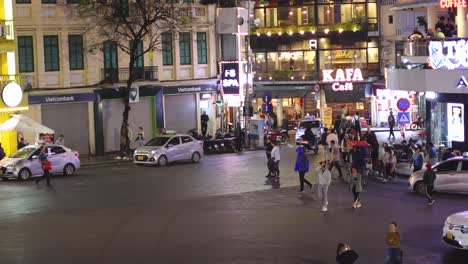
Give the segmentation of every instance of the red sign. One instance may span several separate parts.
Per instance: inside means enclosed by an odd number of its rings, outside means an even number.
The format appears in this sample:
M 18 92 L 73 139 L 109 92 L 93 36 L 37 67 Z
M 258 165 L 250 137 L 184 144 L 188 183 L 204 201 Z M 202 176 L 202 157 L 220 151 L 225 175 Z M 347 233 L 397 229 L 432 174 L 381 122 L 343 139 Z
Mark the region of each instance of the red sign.
M 410 108 L 411 104 L 409 100 L 405 98 L 401 98 L 397 101 L 397 105 L 396 103 L 398 109 L 403 112 L 407 111 Z
M 443 8 L 454 8 L 463 7 L 467 7 L 467 0 L 440 0 L 440 7 Z

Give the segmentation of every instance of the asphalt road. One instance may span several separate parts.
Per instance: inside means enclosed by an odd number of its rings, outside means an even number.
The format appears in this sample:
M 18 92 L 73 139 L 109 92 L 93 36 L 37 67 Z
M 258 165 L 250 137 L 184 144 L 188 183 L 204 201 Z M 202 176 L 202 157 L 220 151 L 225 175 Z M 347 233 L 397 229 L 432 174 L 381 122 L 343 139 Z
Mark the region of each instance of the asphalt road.
M 428 207 L 425 198 L 409 193 L 405 181 L 385 185 L 372 181 L 362 195 L 363 207 L 357 210 L 351 208 L 352 195 L 345 184 L 337 180 L 332 183 L 329 195 L 330 204 L 328 213 L 322 213 L 315 192 L 297 193 L 298 177 L 293 171 L 294 147 L 283 146 L 282 152 L 280 185 L 273 185 L 265 181 L 264 151 L 208 156 L 199 164 L 181 163 L 162 168 L 152 167 L 137 167 L 132 164 L 108 165 L 85 168 L 72 178 L 58 177 L 53 179 L 53 189 L 41 185 L 38 189 L 33 182 L 0 182 L 0 263 L 68 263 L 257 263 L 334 263 L 334 254 L 337 242 L 348 242 L 360 255 L 359 263 L 383 263 L 385 251 L 384 238 L 389 221 L 398 221 L 400 228 L 405 263 L 468 263 L 468 253 L 460 252 L 447 247 L 441 242 L 441 229 L 446 217 L 452 213 L 468 209 L 468 196 L 438 194 L 435 206 Z M 311 160 L 316 161 L 317 157 L 311 154 Z M 306 177 L 313 180 L 313 172 Z

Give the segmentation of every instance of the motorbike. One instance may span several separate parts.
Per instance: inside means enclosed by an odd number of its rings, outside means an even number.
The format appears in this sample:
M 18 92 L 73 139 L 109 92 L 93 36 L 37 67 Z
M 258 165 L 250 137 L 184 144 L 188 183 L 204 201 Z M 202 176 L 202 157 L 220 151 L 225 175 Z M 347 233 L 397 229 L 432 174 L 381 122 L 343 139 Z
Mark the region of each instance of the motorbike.
M 421 117 L 417 117 L 417 120 L 416 120 L 410 124 L 410 129 L 413 130 L 419 130 L 423 128 L 425 123 L 425 120 Z
M 304 148 L 305 152 L 312 151 L 316 154 L 318 153 L 318 145 L 317 140 L 310 141 L 304 140 L 301 144 Z
M 281 144 L 285 144 L 287 140 L 287 131 L 285 130 L 277 130 L 275 131 L 269 131 L 267 134 L 265 130 L 265 140 L 268 138 L 272 139 L 270 140 L 274 140 L 278 143 Z

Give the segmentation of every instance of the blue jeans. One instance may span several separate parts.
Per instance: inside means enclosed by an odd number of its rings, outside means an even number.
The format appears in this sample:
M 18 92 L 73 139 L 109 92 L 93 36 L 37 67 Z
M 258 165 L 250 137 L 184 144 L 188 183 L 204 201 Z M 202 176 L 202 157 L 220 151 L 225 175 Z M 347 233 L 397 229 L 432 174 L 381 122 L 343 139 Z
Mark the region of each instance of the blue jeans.
M 401 264 L 402 262 L 402 256 L 400 248 L 387 248 L 387 252 L 386 257 L 385 264 Z

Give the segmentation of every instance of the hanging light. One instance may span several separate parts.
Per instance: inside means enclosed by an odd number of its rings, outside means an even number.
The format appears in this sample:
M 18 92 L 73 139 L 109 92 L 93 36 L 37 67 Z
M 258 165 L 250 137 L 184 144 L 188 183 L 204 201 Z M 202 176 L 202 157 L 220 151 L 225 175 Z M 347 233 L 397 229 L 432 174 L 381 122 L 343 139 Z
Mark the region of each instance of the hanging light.
M 343 29 L 341 28 L 337 31 L 340 33 L 344 32 L 343 31 Z
M 327 34 L 329 33 L 329 29 L 328 28 L 324 30 L 324 33 Z
M 278 35 L 281 36 L 283 34 L 280 30 L 280 32 L 278 32 Z
M 266 34 L 269 38 L 271 36 L 271 32 L 267 32 Z
M 288 33 L 290 36 L 294 34 L 292 33 L 294 32 L 290 31 Z
M 298 32 L 302 35 L 304 35 L 304 31 L 302 30 L 301 30 Z

